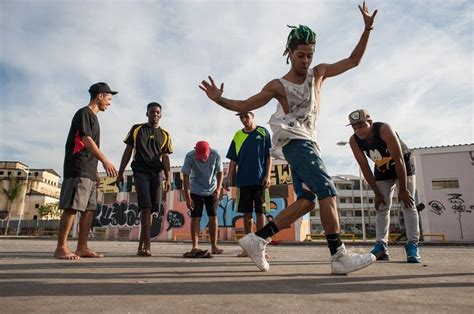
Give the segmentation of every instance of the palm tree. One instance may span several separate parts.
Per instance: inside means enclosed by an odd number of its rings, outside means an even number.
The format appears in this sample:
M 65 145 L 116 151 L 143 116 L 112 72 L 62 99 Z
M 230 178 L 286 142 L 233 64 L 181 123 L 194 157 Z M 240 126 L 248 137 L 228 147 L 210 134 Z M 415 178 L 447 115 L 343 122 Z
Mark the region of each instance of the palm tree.
M 2 187 L 2 191 L 5 195 L 7 199 L 7 206 L 6 206 L 8 214 L 7 217 L 6 225 L 4 235 L 7 235 L 8 232 L 10 216 L 11 212 L 11 208 L 15 200 L 20 197 L 22 190 L 23 183 L 22 181 L 17 179 L 16 177 L 10 176 L 9 179 L 9 185 L 8 189 Z

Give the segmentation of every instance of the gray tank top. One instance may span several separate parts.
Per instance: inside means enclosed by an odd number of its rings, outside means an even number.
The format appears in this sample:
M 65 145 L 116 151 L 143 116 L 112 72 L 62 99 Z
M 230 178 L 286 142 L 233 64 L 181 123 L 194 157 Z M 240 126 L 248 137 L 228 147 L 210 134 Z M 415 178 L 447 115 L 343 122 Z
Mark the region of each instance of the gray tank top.
M 286 115 L 280 103 L 278 103 L 277 110 L 270 118 L 269 123 L 273 133 L 272 140 L 273 147 L 271 151 L 274 158 L 279 159 L 284 159 L 282 148 L 293 139 L 306 139 L 315 142 L 320 151 L 320 148 L 316 141 L 316 122 L 319 112 L 319 101 L 315 94 L 314 85 L 314 76 L 312 67 L 308 72 L 306 79 L 303 84 L 296 84 L 288 81 L 283 78 L 279 79 L 284 88 L 288 104 L 289 111 Z

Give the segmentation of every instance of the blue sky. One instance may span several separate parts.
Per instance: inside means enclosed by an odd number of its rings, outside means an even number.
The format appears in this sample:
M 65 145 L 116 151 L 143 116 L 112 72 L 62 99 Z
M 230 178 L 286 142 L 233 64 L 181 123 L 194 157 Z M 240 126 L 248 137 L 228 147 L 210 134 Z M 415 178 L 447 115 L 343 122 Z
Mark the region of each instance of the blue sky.
M 206 140 L 224 156 L 233 135 L 241 126 L 237 117 L 209 101 L 197 85 L 210 74 L 219 82 L 225 81 L 224 97 L 240 99 L 249 97 L 260 90 L 270 80 L 283 76 L 288 70 L 283 53 L 289 25 L 306 24 L 317 33 L 317 44 L 313 64 L 332 63 L 349 56 L 364 28 L 357 1 L 253 1 L 48 1 L 0 0 L 0 160 L 17 160 L 36 168 L 52 168 L 62 174 L 65 141 L 73 113 L 88 102 L 88 88 L 93 82 L 106 81 L 119 92 L 106 112 L 98 114 L 101 124 L 101 149 L 118 168 L 124 145 L 122 141 L 132 124 L 146 121 L 145 112 L 147 103 L 157 101 L 165 107 L 161 125 L 171 133 L 175 152 L 171 157 L 172 165 L 181 165 L 185 154 L 200 140 Z M 389 122 L 409 147 L 463 144 L 473 142 L 473 1 L 401 1 L 368 1 L 369 10 L 379 9 L 364 60 L 358 67 L 340 76 L 326 80 L 322 89 L 320 117 L 318 123 L 318 138 L 323 150 L 323 157 L 331 174 L 357 174 L 357 167 L 349 148 L 337 146 L 336 142 L 349 139 L 352 130 L 345 126 L 348 112 L 365 107 L 377 121 Z M 267 121 L 276 108 L 276 101 L 256 111 L 256 123 L 268 127 Z

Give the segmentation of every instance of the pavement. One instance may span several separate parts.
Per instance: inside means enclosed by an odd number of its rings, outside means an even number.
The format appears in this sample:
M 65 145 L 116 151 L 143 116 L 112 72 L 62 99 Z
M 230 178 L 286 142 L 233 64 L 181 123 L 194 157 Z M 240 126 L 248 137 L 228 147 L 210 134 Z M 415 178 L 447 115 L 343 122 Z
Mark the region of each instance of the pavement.
M 190 243 L 178 242 L 152 242 L 152 257 L 136 257 L 137 242 L 127 242 L 89 241 L 90 247 L 104 253 L 106 257 L 73 261 L 56 260 L 51 256 L 56 244 L 54 239 L 47 240 L 12 238 L 0 238 L 0 313 L 35 312 L 99 312 L 132 313 L 162 312 L 169 313 L 338 313 L 395 313 L 406 312 L 429 313 L 471 313 L 474 306 L 474 245 L 424 245 L 421 250 L 423 264 L 407 264 L 403 246 L 390 246 L 392 260 L 388 262 L 377 262 L 367 268 L 345 276 L 330 275 L 329 250 L 322 244 L 296 245 L 284 244 L 269 246 L 267 250 L 271 267 L 269 272 L 260 272 L 249 258 L 235 257 L 241 250 L 235 242 L 223 243 L 224 254 L 207 259 L 184 259 L 181 254 L 190 250 Z M 367 252 L 372 248 L 366 244 L 353 244 L 347 241 L 346 246 L 356 252 Z M 202 248 L 209 249 L 208 243 L 203 243 Z M 74 250 L 76 243 L 72 240 L 70 244 Z

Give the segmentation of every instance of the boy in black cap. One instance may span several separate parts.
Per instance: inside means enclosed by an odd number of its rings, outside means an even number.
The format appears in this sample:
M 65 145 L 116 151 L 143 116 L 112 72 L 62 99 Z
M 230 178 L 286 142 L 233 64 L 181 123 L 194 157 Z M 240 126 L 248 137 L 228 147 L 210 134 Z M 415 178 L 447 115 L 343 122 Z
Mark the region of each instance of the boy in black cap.
M 359 109 L 349 114 L 349 120 L 354 132 L 349 141 L 351 148 L 365 178 L 375 193 L 374 203 L 376 211 L 376 243 L 371 253 L 375 255 L 378 260 L 390 260 L 387 247 L 390 221 L 390 212 L 395 185 L 398 189 L 398 197 L 402 207 L 407 238 L 406 251 L 408 263 L 421 263 L 418 247 L 419 235 L 418 213 L 414 204 L 415 182 L 415 169 L 411 154 L 407 146 L 399 139 L 398 135 L 387 123 L 373 122 L 367 110 Z M 374 172 L 371 171 L 365 154 L 374 162 Z
M 99 111 L 105 111 L 111 103 L 112 98 L 117 92 L 111 90 L 107 83 L 99 82 L 89 87 L 90 101 L 88 105 L 78 110 L 73 118 L 67 139 L 65 150 L 64 177 L 61 190 L 59 207 L 64 210 L 61 216 L 59 230 L 57 247 L 54 253 L 55 257 L 59 259 L 75 260 L 84 257 L 103 257 L 103 255 L 88 248 L 87 242 L 91 224 L 96 206 L 96 190 L 99 180 L 97 165 L 100 160 L 108 176 L 115 177 L 117 172 L 114 166 L 99 149 L 100 143 L 100 128 L 97 116 Z M 72 254 L 67 244 L 67 238 L 78 210 L 81 214 L 79 225 L 79 237 L 76 252 Z

